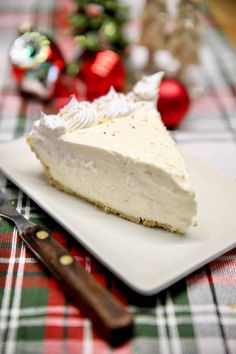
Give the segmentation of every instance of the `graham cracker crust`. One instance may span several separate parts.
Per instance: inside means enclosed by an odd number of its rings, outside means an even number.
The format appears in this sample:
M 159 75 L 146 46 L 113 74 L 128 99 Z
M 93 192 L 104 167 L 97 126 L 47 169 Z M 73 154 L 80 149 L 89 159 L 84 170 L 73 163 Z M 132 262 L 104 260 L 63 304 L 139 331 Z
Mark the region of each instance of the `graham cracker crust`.
M 147 227 L 160 228 L 174 233 L 183 234 L 183 231 L 176 229 L 171 226 L 167 224 L 160 223 L 157 221 L 148 220 L 131 216 L 123 213 L 110 207 L 105 205 L 99 201 L 88 198 L 76 192 L 65 186 L 58 181 L 53 178 L 50 172 L 50 167 L 43 162 L 36 151 L 33 146 L 31 137 L 27 135 L 26 140 L 30 147 L 32 151 L 36 156 L 42 165 L 44 169 L 45 175 L 47 176 L 49 183 L 58 189 L 68 194 L 75 196 L 92 204 L 102 209 L 107 213 L 110 213 L 118 216 L 122 218 L 138 224 L 142 224 Z

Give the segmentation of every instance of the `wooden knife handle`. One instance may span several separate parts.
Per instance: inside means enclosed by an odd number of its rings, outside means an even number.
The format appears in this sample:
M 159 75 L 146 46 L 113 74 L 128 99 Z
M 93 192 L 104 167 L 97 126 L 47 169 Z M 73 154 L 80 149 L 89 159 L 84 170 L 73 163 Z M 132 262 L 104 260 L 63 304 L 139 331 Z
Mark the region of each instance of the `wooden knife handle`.
M 77 262 L 60 243 L 55 240 L 41 225 L 36 225 L 27 229 L 23 232 L 22 237 L 33 252 L 44 264 L 48 268 L 58 281 L 68 295 L 78 304 L 80 308 L 93 322 L 102 335 L 112 344 L 117 344 L 131 337 L 133 321 L 132 316 L 117 299 Z

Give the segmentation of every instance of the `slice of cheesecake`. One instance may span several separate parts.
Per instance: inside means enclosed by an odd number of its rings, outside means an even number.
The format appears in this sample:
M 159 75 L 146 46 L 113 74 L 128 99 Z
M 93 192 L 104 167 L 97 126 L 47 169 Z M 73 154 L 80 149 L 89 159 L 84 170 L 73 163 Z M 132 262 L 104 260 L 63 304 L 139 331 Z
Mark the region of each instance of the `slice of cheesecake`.
M 156 94 L 161 77 L 159 73 L 149 77 L 145 77 L 134 86 L 133 91 L 126 95 L 116 93 L 112 88 L 107 95 L 96 100 L 92 103 L 86 102 L 78 102 L 75 98 L 56 115 L 43 116 L 36 122 L 27 138 L 29 144 L 43 165 L 50 182 L 58 188 L 82 198 L 110 212 L 135 222 L 154 227 L 158 226 L 168 230 L 183 233 L 188 229 L 196 212 L 196 203 L 189 176 L 182 158 L 176 148 L 175 144 L 162 122 L 159 113 L 155 110 Z

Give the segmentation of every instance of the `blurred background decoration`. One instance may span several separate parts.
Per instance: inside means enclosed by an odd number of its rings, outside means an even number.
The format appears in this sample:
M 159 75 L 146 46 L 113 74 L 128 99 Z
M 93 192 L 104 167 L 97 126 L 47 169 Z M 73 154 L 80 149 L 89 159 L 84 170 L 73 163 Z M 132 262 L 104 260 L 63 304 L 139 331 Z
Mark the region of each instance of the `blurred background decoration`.
M 126 73 L 125 66 L 123 62 L 121 57 L 115 52 L 109 49 L 105 50 L 97 51 L 93 52 L 89 51 L 85 51 L 82 56 L 78 59 L 81 64 L 77 76 L 81 81 L 86 89 L 86 100 L 93 101 L 94 99 L 106 94 L 112 85 L 117 91 L 121 91 L 124 87 L 126 79 Z
M 198 54 L 201 42 L 201 30 L 199 14 L 199 10 L 200 0 L 147 0 L 143 11 L 140 16 L 141 26 L 141 30 L 139 44 L 145 47 L 147 52 L 147 60 L 143 69 L 144 73 L 152 73 L 160 70 L 165 72 L 165 80 L 162 81 L 160 88 L 160 96 L 158 106 L 160 112 L 164 123 L 169 129 L 173 129 L 177 127 L 185 116 L 191 102 L 190 98 L 199 88 L 198 82 L 195 82 L 191 67 L 198 65 Z
M 90 101 L 102 95 L 106 94 L 112 85 L 118 91 L 123 89 L 125 85 L 126 75 L 125 65 L 123 61 L 123 57 L 128 44 L 128 41 L 124 31 L 124 25 L 129 19 L 129 9 L 127 5 L 117 0 L 95 0 L 77 0 L 75 3 L 75 9 L 73 14 L 69 18 L 72 36 L 74 36 L 75 42 L 79 50 L 77 56 L 73 62 L 68 65 L 67 72 L 78 77 L 83 83 L 86 90 L 86 97 Z
M 99 51 L 100 50 L 110 49 L 122 54 L 124 51 L 128 43 L 122 26 L 129 20 L 128 13 L 128 6 L 125 4 L 117 0 L 77 0 L 75 3 L 75 10 L 69 19 L 73 35 L 75 36 L 75 40 L 83 50 Z
M 189 64 L 198 64 L 198 52 L 200 44 L 200 33 L 199 6 L 200 0 L 147 0 L 144 10 L 141 17 L 141 31 L 140 44 L 144 45 L 148 50 L 148 61 L 146 67 L 146 72 L 152 72 L 158 70 L 164 70 L 168 76 L 181 77 Z
M 30 25 L 26 24 L 19 29 L 19 34 L 12 45 L 9 54 L 12 71 L 14 77 L 22 94 L 37 96 L 39 98 L 43 100 L 47 100 L 51 98 L 55 95 L 57 86 L 60 78 L 61 73 L 65 66 L 64 60 L 60 50 L 53 40 L 52 40 L 46 35 L 33 29 Z
M 207 8 L 209 15 L 211 19 L 214 23 L 216 27 L 221 30 L 226 37 L 229 41 L 230 44 L 234 46 L 235 49 L 236 47 L 236 4 L 235 0 L 205 0 L 205 4 Z
M 10 57 L 13 74 L 21 93 L 32 95 L 42 100 L 48 100 L 58 97 L 67 97 L 73 93 L 80 99 L 87 99 L 91 101 L 107 92 L 111 86 L 120 91 L 126 91 L 137 80 L 143 75 L 148 74 L 161 70 L 165 72 L 165 78 L 161 84 L 158 108 L 167 127 L 174 130 L 181 123 L 187 112 L 193 100 L 204 92 L 204 87 L 201 81 L 201 70 L 199 60 L 199 52 L 201 48 L 201 39 L 204 26 L 202 11 L 209 4 L 209 13 L 214 15 L 218 24 L 226 22 L 230 28 L 229 22 L 224 19 L 224 15 L 218 16 L 222 11 L 222 2 L 218 0 L 166 0 L 150 0 L 142 1 L 134 7 L 131 0 L 122 1 L 116 0 L 71 0 L 72 6 L 67 14 L 67 32 L 73 40 L 74 57 L 65 63 L 63 56 L 67 57 L 66 53 L 62 53 L 53 38 L 27 25 L 20 31 L 10 50 Z M 236 15 L 235 10 L 231 0 L 225 0 L 227 12 Z M 138 23 L 138 27 L 133 27 L 133 23 Z

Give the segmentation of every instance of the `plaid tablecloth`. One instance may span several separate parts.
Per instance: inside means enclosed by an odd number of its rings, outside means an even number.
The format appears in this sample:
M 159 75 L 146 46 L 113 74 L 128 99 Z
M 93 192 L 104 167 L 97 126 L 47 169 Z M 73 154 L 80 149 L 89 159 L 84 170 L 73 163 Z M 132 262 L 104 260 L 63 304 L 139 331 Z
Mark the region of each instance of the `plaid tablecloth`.
M 120 354 L 137 353 L 150 354 L 154 353 L 167 354 L 172 353 L 177 354 L 186 353 L 213 354 L 236 353 L 236 251 L 232 250 L 156 296 L 146 297 L 137 295 L 123 285 L 101 265 L 53 220 L 15 186 L 0 175 L 0 184 L 5 184 L 18 210 L 33 221 L 42 223 L 51 231 L 54 237 L 67 247 L 72 254 L 90 272 L 128 306 L 135 319 L 134 337 L 127 343 L 120 347 L 112 348 L 99 336 L 88 319 L 82 316 L 80 309 L 71 304 L 60 289 L 56 282 L 26 248 L 17 235 L 16 229 L 3 219 L 0 221 L 0 351 L 6 354 L 35 353 L 71 353 L 98 354 L 109 353 Z M 236 178 L 236 103 L 235 99 L 236 77 L 236 55 L 219 33 L 211 26 L 207 26 L 200 55 L 202 64 L 201 75 L 205 88 L 204 94 L 195 100 L 186 120 L 173 135 L 179 145 L 183 145 L 190 152 L 220 170 L 231 178 Z M 34 101 L 25 101 L 17 95 L 10 73 L 7 53 L 10 45 L 15 37 L 18 25 L 25 21 L 32 21 L 38 29 L 46 30 L 56 36 L 68 61 L 73 54 L 69 37 L 64 31 L 66 26 L 65 15 L 71 3 L 66 1 L 29 0 L 21 2 L 16 0 L 0 1 L 0 142 L 6 142 L 22 135 L 29 130 L 33 122 L 45 108 L 41 103 Z M 145 262 L 146 254 L 140 262 Z

